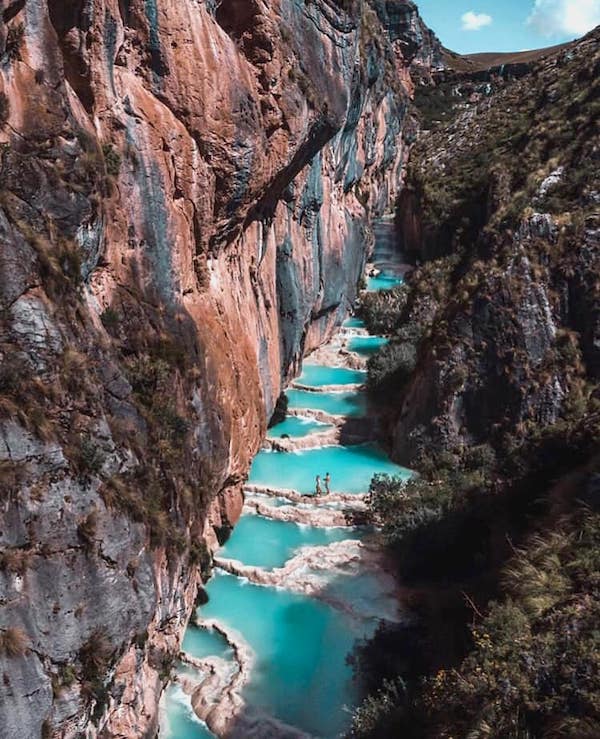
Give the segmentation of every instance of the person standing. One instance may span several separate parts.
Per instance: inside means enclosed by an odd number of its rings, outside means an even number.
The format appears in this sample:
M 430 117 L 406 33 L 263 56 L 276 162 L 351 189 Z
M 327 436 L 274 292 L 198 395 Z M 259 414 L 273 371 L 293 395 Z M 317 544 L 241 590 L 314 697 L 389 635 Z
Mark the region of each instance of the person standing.
M 315 494 L 318 496 L 322 495 L 321 478 L 321 476 L 317 474 L 316 479 L 316 483 Z
M 330 494 L 330 485 L 331 477 L 329 472 L 327 472 L 324 479 L 325 484 L 325 488 L 326 494 Z

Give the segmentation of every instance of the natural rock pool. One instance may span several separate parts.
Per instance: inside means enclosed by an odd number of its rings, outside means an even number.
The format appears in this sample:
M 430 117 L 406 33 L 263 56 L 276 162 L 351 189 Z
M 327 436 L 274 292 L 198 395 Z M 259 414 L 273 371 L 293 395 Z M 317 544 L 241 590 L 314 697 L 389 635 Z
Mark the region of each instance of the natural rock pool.
M 351 317 L 345 320 L 341 327 L 351 329 L 365 329 L 365 324 L 363 320 L 357 317 Z
M 298 416 L 288 416 L 284 421 L 272 427 L 267 433 L 267 437 L 271 439 L 281 438 L 287 436 L 291 438 L 302 438 L 311 435 L 312 433 L 324 431 L 332 426 L 309 418 Z
M 392 462 L 385 453 L 374 443 L 352 446 L 331 446 L 290 453 L 263 450 L 256 456 L 250 471 L 249 483 L 266 487 L 291 489 L 304 494 L 313 494 L 315 490 L 315 480 L 317 473 L 323 478 L 328 471 L 331 476 L 331 492 L 358 494 L 368 492 L 371 479 L 374 474 L 396 474 L 408 479 L 410 471 Z
M 385 345 L 390 341 L 386 338 L 375 336 L 357 336 L 351 338 L 348 343 L 348 349 L 353 352 L 366 357 L 370 357 L 376 353 Z
M 319 410 L 332 415 L 355 417 L 365 416 L 366 410 L 366 398 L 364 394 L 359 392 L 317 392 L 291 389 L 286 392 L 290 409 L 308 409 Z
M 346 663 L 346 657 L 357 639 L 370 633 L 374 625 L 367 627 L 317 599 L 275 588 L 259 586 L 232 575 L 217 573 L 207 586 L 211 601 L 201 609 L 200 617 L 215 619 L 242 635 L 256 655 L 251 678 L 242 695 L 253 711 L 261 711 L 317 737 L 335 737 L 348 726 L 348 717 L 344 706 L 356 704 L 359 689 L 353 682 L 351 669 Z
M 258 515 L 245 515 L 239 520 L 234 533 L 224 547 L 219 550 L 219 558 L 234 559 L 246 564 L 267 568 L 282 567 L 302 546 L 323 546 L 335 542 L 361 538 L 361 532 L 355 528 L 322 528 L 275 520 L 270 520 Z
M 374 277 L 367 277 L 367 291 L 380 291 L 389 290 L 399 285 L 403 284 L 404 281 L 402 277 L 401 277 L 383 272 Z
M 341 367 L 332 367 L 317 365 L 304 364 L 302 373 L 296 381 L 297 384 L 312 387 L 338 386 L 362 384 L 366 381 L 366 372 L 362 370 L 357 370 Z

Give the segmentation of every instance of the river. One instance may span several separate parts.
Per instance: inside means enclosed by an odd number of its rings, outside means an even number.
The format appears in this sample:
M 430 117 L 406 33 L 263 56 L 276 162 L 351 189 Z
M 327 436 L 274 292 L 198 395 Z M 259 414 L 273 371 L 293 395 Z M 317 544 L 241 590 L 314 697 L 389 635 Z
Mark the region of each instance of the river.
M 363 387 L 367 358 L 387 340 L 369 335 L 358 318 L 349 318 L 328 344 L 308 359 L 301 375 L 287 391 L 289 406 L 287 419 L 270 430 L 263 449 L 254 460 L 246 488 L 245 512 L 226 545 L 216 553 L 214 574 L 206 587 L 210 602 L 199 607 L 185 635 L 181 662 L 163 698 L 160 736 L 169 739 L 191 739 L 225 735 L 233 737 L 318 737 L 329 739 L 344 735 L 350 725 L 352 712 L 363 696 L 347 659 L 357 642 L 372 635 L 381 620 L 402 620 L 396 583 L 369 528 L 361 524 L 370 480 L 378 472 L 410 477 L 410 472 L 392 462 L 374 440 Z M 368 290 L 388 289 L 401 282 L 402 269 L 389 241 L 390 223 L 379 223 L 373 262 L 385 272 L 367 279 Z M 320 475 L 324 494 L 326 473 L 330 475 L 330 494 L 315 496 L 316 476 Z

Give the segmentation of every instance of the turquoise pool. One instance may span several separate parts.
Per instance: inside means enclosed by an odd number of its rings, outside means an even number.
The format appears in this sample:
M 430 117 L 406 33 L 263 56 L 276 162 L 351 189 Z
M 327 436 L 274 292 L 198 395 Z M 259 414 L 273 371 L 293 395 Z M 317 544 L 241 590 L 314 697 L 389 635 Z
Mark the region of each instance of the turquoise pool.
M 357 639 L 371 634 L 376 622 L 359 624 L 338 611 L 318 600 L 278 589 L 256 586 L 236 577 L 217 572 L 207 586 L 211 600 L 198 611 L 202 618 L 216 619 L 241 633 L 257 655 L 250 682 L 244 690 L 244 696 L 251 707 L 260 709 L 284 722 L 324 739 L 336 738 L 348 728 L 351 717 L 345 706 L 355 706 L 360 699 L 357 687 L 352 678 L 352 669 L 345 661 Z
M 377 445 L 367 444 L 354 446 L 338 446 L 324 447 L 292 453 L 266 451 L 262 451 L 255 457 L 250 473 L 249 482 L 275 488 L 292 489 L 304 494 L 314 493 L 316 475 L 320 474 L 322 478 L 329 471 L 331 475 L 331 490 L 335 492 L 356 493 L 367 493 L 374 474 L 384 474 L 399 475 L 406 479 L 412 475 L 410 471 L 392 462 Z
M 348 343 L 348 349 L 351 351 L 361 355 L 370 357 L 376 353 L 385 345 L 389 343 L 389 339 L 377 336 L 358 336 L 350 339 Z
M 271 439 L 281 438 L 286 435 L 292 438 L 300 438 L 305 437 L 313 433 L 329 429 L 331 426 L 311 419 L 293 416 L 288 416 L 285 420 L 269 429 L 267 436 Z
M 203 628 L 190 624 L 186 631 L 182 645 L 182 649 L 194 657 L 201 659 L 208 657 L 215 656 L 227 659 L 232 658 L 233 652 L 229 645 L 223 636 L 217 630 Z
M 363 320 L 357 317 L 350 317 L 342 324 L 344 328 L 359 328 L 363 329 L 366 328 L 365 324 Z
M 210 732 L 204 723 L 197 717 L 192 708 L 190 697 L 186 695 L 179 684 L 173 683 L 167 687 L 163 700 L 165 716 L 160 728 L 159 739 L 214 739 L 214 735 Z
M 229 540 L 218 553 L 219 557 L 237 560 L 247 565 L 263 567 L 269 569 L 281 567 L 303 546 L 324 546 L 334 542 L 358 539 L 362 536 L 357 529 L 347 528 L 321 528 L 268 519 L 254 514 L 243 516 L 237 524 Z
M 341 415 L 355 417 L 363 416 L 366 411 L 366 396 L 359 392 L 337 392 L 333 393 L 321 392 L 313 392 L 301 390 L 291 389 L 286 392 L 290 408 L 320 410 L 333 415 Z
M 399 285 L 403 284 L 404 281 L 402 277 L 382 273 L 375 277 L 367 277 L 367 291 L 371 292 L 389 290 Z
M 303 367 L 303 371 L 297 382 L 303 385 L 311 387 L 320 387 L 332 385 L 346 385 L 361 384 L 365 382 L 366 378 L 366 372 L 361 370 L 357 370 L 341 367 L 333 367 L 305 364 Z

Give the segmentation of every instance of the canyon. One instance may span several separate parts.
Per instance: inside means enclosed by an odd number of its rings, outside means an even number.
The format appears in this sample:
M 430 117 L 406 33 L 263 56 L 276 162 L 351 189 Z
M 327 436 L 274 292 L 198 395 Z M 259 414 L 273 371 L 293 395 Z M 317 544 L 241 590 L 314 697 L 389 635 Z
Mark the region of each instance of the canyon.
M 353 303 L 372 239 L 371 218 L 393 207 L 416 124 L 408 111 L 413 67 L 425 76 L 440 63 L 440 46 L 410 2 L 375 2 L 358 15 L 353 3 L 316 2 L 101 0 L 15 0 L 4 5 L 0 34 L 1 442 L 2 546 L 0 630 L 7 645 L 0 708 L 3 736 L 151 736 L 156 729 L 158 700 L 216 542 L 226 536 L 242 511 L 242 482 L 284 385 L 296 371 L 303 356 L 325 341 Z
M 252 654 L 238 634 L 224 632 L 239 666 L 227 721 L 209 709 L 231 676 L 227 660 L 190 656 L 182 641 L 197 638 L 195 617 L 220 634 L 217 615 L 245 577 L 259 604 L 283 584 L 290 599 L 318 593 L 321 581 L 304 569 L 340 568 L 364 558 L 370 572 L 381 572 L 381 551 L 354 537 L 322 543 L 323 532 L 348 526 L 347 514 L 378 524 L 408 591 L 443 593 L 442 604 L 419 612 L 439 638 L 421 650 L 431 660 L 414 681 L 378 694 L 352 724 L 356 737 L 382 737 L 413 728 L 421 736 L 484 735 L 490 725 L 507 735 L 524 729 L 509 722 L 522 711 L 513 690 L 468 705 L 482 683 L 461 681 L 460 662 L 479 639 L 463 637 L 471 620 L 524 601 L 519 628 L 538 686 L 551 659 L 526 640 L 570 620 L 586 635 L 597 600 L 595 559 L 574 557 L 575 542 L 595 541 L 591 519 L 597 508 L 600 343 L 598 130 L 599 30 L 572 44 L 526 55 L 461 57 L 443 48 L 409 0 L 6 0 L 0 22 L 0 668 L 0 733 L 3 739 L 157 736 L 161 696 L 176 671 L 209 673 L 204 692 L 192 689 L 195 712 L 223 734 L 238 715 L 243 684 L 252 685 Z M 368 447 L 347 463 L 358 490 L 335 490 L 325 504 L 306 504 L 306 470 L 289 465 L 290 489 L 281 484 L 264 454 L 306 459 L 318 439 L 320 467 L 331 456 L 383 438 L 393 462 Z M 292 551 L 273 569 L 223 556 L 249 521 L 320 529 L 315 550 Z M 398 473 L 398 464 L 418 470 L 416 479 L 403 471 L 390 522 L 366 498 L 368 477 L 375 471 Z M 369 274 L 379 229 L 389 229 L 392 253 L 402 243 L 407 280 Z M 548 583 L 547 563 L 562 562 L 550 594 L 528 599 L 503 570 L 511 561 Z M 282 735 L 283 726 L 250 716 L 240 735 Z M 546 703 L 533 731 L 559 731 Z M 267 433 L 275 417 L 290 431 L 311 423 L 311 434 Z M 330 378 L 315 393 L 306 356 Z M 561 548 L 555 558 L 539 555 L 550 530 Z M 326 621 L 317 596 L 306 612 L 307 623 Z M 377 633 L 368 653 L 390 652 L 385 633 Z M 372 337 L 354 317 L 344 323 L 358 304 Z M 489 681 L 496 686 L 518 680 L 511 672 Z M 382 614 L 396 584 L 385 581 Z M 391 289 L 370 298 L 363 288 Z M 342 389 L 339 370 L 355 381 Z M 596 715 L 583 700 L 580 715 Z M 572 674 L 595 672 L 587 663 Z

